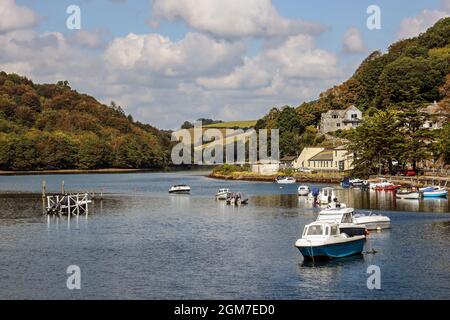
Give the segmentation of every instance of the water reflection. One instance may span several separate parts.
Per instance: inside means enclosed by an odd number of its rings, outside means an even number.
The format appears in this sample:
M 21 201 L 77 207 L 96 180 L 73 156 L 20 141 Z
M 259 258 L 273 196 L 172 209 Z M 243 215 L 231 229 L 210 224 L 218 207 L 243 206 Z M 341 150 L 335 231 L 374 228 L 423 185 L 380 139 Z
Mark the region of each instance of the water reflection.
M 332 269 L 339 268 L 344 265 L 353 264 L 359 264 L 364 262 L 364 255 L 362 254 L 352 256 L 338 259 L 326 260 L 312 261 L 308 260 L 304 260 L 299 264 L 299 268 L 300 272 L 305 273 L 304 269 L 316 268 L 329 270 Z
M 297 195 L 283 194 L 277 194 L 273 195 L 267 195 L 255 196 L 251 198 L 252 205 L 263 207 L 274 207 L 274 206 L 286 208 L 295 208 L 299 206 L 299 198 Z M 308 204 L 311 206 L 311 203 Z
M 168 197 L 170 197 L 170 203 L 172 208 L 178 210 L 180 210 L 188 208 L 190 205 L 191 197 L 190 195 L 178 194 L 172 194 Z

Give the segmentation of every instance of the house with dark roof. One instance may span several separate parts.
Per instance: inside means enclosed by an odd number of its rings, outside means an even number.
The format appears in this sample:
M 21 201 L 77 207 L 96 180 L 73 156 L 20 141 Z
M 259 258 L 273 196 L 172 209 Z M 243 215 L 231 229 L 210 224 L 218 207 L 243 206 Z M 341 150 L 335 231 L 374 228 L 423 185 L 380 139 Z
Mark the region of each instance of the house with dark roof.
M 296 161 L 298 157 L 296 156 L 286 156 L 280 159 L 280 169 L 293 169 Z
M 304 148 L 302 152 L 298 158 L 295 163 L 294 168 L 298 169 L 303 168 L 309 169 L 315 171 L 347 171 L 353 169 L 353 154 L 347 151 L 346 146 L 341 146 L 334 148 Z

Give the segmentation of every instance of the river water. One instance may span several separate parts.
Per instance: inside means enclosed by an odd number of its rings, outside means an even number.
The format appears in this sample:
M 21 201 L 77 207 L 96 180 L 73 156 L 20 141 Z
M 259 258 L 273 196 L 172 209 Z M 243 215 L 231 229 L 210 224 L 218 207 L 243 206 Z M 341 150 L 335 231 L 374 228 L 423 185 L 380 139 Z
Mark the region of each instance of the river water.
M 450 299 L 450 207 L 447 199 L 395 201 L 391 193 L 337 189 L 339 200 L 359 209 L 369 209 L 388 215 L 392 221 L 392 230 L 370 234 L 365 250 L 376 249 L 375 253 L 318 264 L 306 263 L 294 245 L 305 225 L 315 220 L 319 211 L 296 195 L 296 186 L 285 186 L 269 183 L 212 180 L 198 172 L 105 174 L 33 176 L 0 176 L 0 299 L 273 299 Z M 102 190 L 105 196 L 103 201 L 95 201 L 88 216 L 69 219 L 50 218 L 42 214 L 41 199 L 36 196 L 45 178 L 48 192 L 57 192 L 63 179 L 67 190 Z M 221 186 L 242 192 L 250 198 L 249 206 L 231 207 L 214 200 L 214 195 Z M 69 276 L 66 271 L 70 265 L 80 266 L 81 274 L 81 290 L 68 290 L 66 283 Z M 367 289 L 367 268 L 372 265 L 380 266 L 381 290 Z M 169 195 L 167 191 L 170 186 L 181 183 L 192 185 L 192 195 Z

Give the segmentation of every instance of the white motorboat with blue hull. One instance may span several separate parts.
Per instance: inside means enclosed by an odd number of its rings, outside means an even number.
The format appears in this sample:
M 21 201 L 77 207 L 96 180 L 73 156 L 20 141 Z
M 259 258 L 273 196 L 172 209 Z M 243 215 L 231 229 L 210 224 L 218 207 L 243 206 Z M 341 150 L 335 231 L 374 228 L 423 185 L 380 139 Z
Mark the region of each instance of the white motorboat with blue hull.
M 438 198 L 447 197 L 448 195 L 448 190 L 444 189 L 446 188 L 436 187 L 427 187 L 429 188 L 424 188 L 419 190 L 423 193 L 423 197 L 426 198 Z
M 364 239 L 355 240 L 351 238 L 347 238 L 351 241 L 341 243 L 319 246 L 311 247 L 313 246 L 297 247 L 301 253 L 307 260 L 313 258 L 318 260 L 325 259 L 325 260 L 330 259 L 342 258 L 359 254 L 363 251 Z
M 338 224 L 326 222 L 316 222 L 305 226 L 302 238 L 298 240 L 295 245 L 299 250 L 306 260 L 327 260 L 346 257 L 361 254 L 364 247 L 365 236 L 358 236 L 350 237 L 344 233 L 340 233 Z

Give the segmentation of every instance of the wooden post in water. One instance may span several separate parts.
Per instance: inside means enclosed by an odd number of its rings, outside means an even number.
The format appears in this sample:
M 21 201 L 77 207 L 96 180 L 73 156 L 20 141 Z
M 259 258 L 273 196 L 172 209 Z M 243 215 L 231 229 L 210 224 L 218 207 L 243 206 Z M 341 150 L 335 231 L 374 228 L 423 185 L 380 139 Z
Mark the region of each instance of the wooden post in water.
M 64 180 L 62 180 L 61 185 L 61 194 L 64 195 L 65 193 L 65 185 Z
M 46 181 L 44 180 L 42 180 L 42 206 L 43 214 L 45 214 L 45 207 L 46 191 Z

